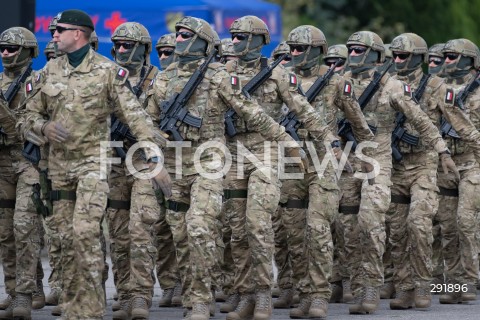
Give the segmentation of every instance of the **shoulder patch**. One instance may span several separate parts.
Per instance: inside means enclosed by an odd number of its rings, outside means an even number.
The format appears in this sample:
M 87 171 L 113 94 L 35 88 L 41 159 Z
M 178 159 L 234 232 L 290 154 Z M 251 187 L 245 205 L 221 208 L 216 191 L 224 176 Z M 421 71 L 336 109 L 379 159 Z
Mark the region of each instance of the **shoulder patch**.
M 403 85 L 404 87 L 404 95 L 407 96 L 411 97 L 412 95 L 412 93 L 410 85 L 404 83 Z
M 239 90 L 240 88 L 240 81 L 238 77 L 236 76 L 231 76 L 231 82 L 230 80 L 233 89 L 235 90 Z
M 295 87 L 297 87 L 298 83 L 297 76 L 294 74 L 290 73 L 289 76 L 289 80 L 290 86 Z
M 27 95 L 31 93 L 33 90 L 33 88 L 32 81 L 30 80 L 26 82 L 26 86 L 25 88 Z
M 35 80 L 36 84 L 37 83 L 41 80 L 41 74 L 39 71 L 36 75 Z
M 343 94 L 345 96 L 350 96 L 348 97 L 352 96 L 352 85 L 349 81 L 345 81 L 344 83 Z
M 449 88 L 450 89 L 446 89 L 445 102 L 445 103 L 449 104 L 453 104 L 454 98 L 455 95 L 454 90 Z
M 128 72 L 124 69 L 123 68 L 119 68 L 117 73 L 116 77 L 118 80 L 122 80 L 125 79 L 126 76 Z

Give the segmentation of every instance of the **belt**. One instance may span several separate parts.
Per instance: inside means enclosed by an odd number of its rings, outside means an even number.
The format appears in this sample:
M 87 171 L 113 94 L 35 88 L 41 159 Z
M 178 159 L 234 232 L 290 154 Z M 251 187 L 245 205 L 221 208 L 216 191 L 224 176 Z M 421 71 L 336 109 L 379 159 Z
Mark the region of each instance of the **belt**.
M 339 208 L 339 212 L 345 214 L 358 214 L 359 212 L 360 206 L 344 206 L 340 205 Z
M 177 212 L 187 212 L 190 207 L 190 205 L 182 202 L 178 202 L 169 200 L 167 203 L 167 209 Z
M 0 199 L 0 208 L 9 208 L 14 209 L 15 207 L 16 200 L 14 199 Z
M 130 201 L 118 200 L 108 199 L 107 202 L 107 208 L 118 209 L 124 209 L 129 210 L 131 205 L 131 203 Z
M 309 201 L 307 200 L 290 199 L 285 203 L 279 203 L 280 207 L 285 208 L 286 208 L 307 209 Z
M 439 187 L 440 193 L 440 195 L 452 197 L 459 197 L 459 193 L 458 189 L 449 189 L 441 187 Z
M 400 195 L 392 194 L 391 197 L 391 201 L 392 203 L 401 204 L 410 204 L 411 202 L 411 197 L 409 196 L 404 195 Z
M 225 189 L 224 192 L 224 199 L 241 198 L 247 198 L 248 196 L 248 190 L 244 189 Z
M 50 190 L 50 195 L 49 197 L 51 201 L 66 200 L 76 201 L 76 191 L 58 190 L 52 190 L 51 192 Z

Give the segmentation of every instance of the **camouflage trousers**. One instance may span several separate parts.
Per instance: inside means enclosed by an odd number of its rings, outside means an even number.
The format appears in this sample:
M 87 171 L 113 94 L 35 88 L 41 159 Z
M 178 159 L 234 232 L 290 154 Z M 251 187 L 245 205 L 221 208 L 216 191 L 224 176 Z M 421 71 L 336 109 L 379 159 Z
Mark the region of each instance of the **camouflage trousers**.
M 216 241 L 217 223 L 222 207 L 222 179 L 209 179 L 200 175 L 190 175 L 173 181 L 172 194 L 167 207 L 166 220 L 170 227 L 175 245 L 178 267 L 182 282 L 183 306 L 190 309 L 194 303 L 210 303 L 212 299 L 212 272 L 218 255 Z
M 390 241 L 392 249 L 391 255 L 394 266 L 394 284 L 397 291 L 406 291 L 417 288 L 429 289 L 432 278 L 432 245 L 433 241 L 432 230 L 432 219 L 438 209 L 437 186 L 436 176 L 438 157 L 435 152 L 426 152 L 420 154 L 404 153 L 402 163 L 395 163 L 392 178 L 392 198 L 386 221 L 390 227 Z
M 0 246 L 1 258 L 4 270 L 6 293 L 14 297 L 16 292 L 21 293 L 33 293 L 36 289 L 38 260 L 40 259 L 41 244 L 40 233 L 41 216 L 37 213 L 31 197 L 33 184 L 38 183 L 38 173 L 31 165 L 27 165 L 19 174 L 13 166 L 2 167 L 0 171 L 0 201 L 2 201 L 0 208 Z M 43 271 L 38 276 L 43 275 Z
M 64 319 L 102 319 L 105 308 L 105 297 L 102 282 L 102 275 L 104 268 L 104 262 L 100 239 L 100 224 L 104 215 L 109 190 L 107 180 L 100 175 L 100 164 L 89 160 L 62 160 L 50 156 L 49 161 L 50 176 L 52 181 L 52 189 L 76 193 L 76 200 L 61 199 L 53 202 L 53 214 L 49 218 L 49 223 L 60 238 L 61 253 L 60 257 L 62 292 L 61 305 Z
M 235 269 L 235 263 L 233 259 L 231 243 L 232 231 L 229 225 L 226 217 L 225 206 L 222 206 L 222 213 L 221 217 L 223 222 L 221 234 L 223 238 L 224 249 L 223 254 L 223 258 L 221 268 L 221 286 L 222 290 L 225 294 L 230 295 L 235 293 L 234 289 Z
M 245 165 L 243 172 L 246 179 L 238 179 L 236 164 L 232 165 L 225 181 L 225 188 L 227 193 L 233 190 L 244 193 L 245 198 L 234 195 L 224 202 L 226 218 L 232 231 L 231 246 L 233 260 L 236 266 L 234 286 L 234 291 L 241 293 L 253 293 L 257 290 L 270 289 L 272 284 L 273 276 L 273 268 L 272 263 L 274 248 L 274 237 L 272 225 L 272 218 L 277 208 L 280 197 L 280 185 L 277 175 L 277 167 L 276 163 L 262 165 L 260 169 L 251 164 Z
M 478 279 L 479 265 L 477 235 L 479 224 L 480 201 L 478 195 L 480 192 L 480 169 L 476 166 L 465 170 L 460 170 L 461 177 L 460 182 L 456 182 L 452 174 L 445 175 L 439 167 L 438 178 L 438 185 L 440 189 L 439 206 L 439 210 L 433 219 L 440 224 L 443 250 L 442 252 L 445 263 L 447 279 L 448 283 L 475 284 Z M 458 188 L 458 198 L 451 192 Z
M 276 282 L 277 282 L 279 288 L 284 289 L 288 289 L 294 287 L 293 280 L 293 274 L 291 257 L 290 250 L 287 240 L 287 230 L 284 225 L 282 221 L 282 208 L 279 207 L 276 211 L 272 218 L 272 225 L 274 232 L 274 241 L 275 245 L 274 258 L 275 263 L 278 270 L 277 278 Z M 304 214 L 305 210 L 300 209 L 299 211 Z M 300 251 L 303 252 L 303 245 Z M 284 184 L 282 184 L 282 193 L 283 189 Z

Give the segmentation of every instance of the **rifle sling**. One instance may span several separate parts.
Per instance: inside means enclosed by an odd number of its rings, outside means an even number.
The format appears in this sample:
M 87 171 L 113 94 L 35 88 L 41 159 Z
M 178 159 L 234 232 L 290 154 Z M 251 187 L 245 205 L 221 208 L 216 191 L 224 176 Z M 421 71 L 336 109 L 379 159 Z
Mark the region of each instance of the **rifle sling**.
M 307 200 L 294 199 L 290 199 L 285 203 L 279 203 L 280 207 L 284 208 L 303 209 L 308 209 L 308 205 L 309 201 Z
M 107 208 L 118 209 L 122 209 L 129 210 L 131 206 L 131 201 L 119 200 L 108 199 L 107 202 Z
M 189 210 L 190 206 L 190 205 L 186 203 L 169 200 L 167 203 L 167 209 L 177 212 L 186 212 Z
M 224 198 L 225 200 L 229 199 L 238 198 L 247 198 L 248 196 L 248 190 L 246 189 L 225 189 L 224 192 Z
M 64 190 L 51 190 L 50 193 L 49 197 L 51 201 L 67 200 L 74 201 L 76 200 L 76 191 Z

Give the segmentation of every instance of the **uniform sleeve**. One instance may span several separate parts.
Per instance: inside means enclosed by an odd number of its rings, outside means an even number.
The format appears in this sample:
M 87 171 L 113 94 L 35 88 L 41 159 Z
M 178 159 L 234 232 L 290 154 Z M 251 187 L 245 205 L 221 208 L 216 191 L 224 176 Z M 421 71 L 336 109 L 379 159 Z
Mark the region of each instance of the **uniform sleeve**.
M 34 81 L 29 83 L 33 86 L 32 90 L 27 92 L 26 97 L 26 107 L 25 116 L 22 124 L 20 130 L 22 131 L 22 135 L 26 135 L 28 131 L 32 131 L 35 135 L 43 137 L 42 129 L 44 125 L 48 120 L 49 116 L 47 112 L 47 103 L 45 94 L 42 91 L 43 87 L 43 83 L 37 84 Z M 46 73 L 41 74 L 45 75 Z
M 329 143 L 329 144 L 338 139 L 330 130 L 327 124 L 322 120 L 320 115 L 305 98 L 305 97 L 298 92 L 298 81 L 296 75 L 293 73 L 289 73 L 283 69 L 278 69 L 284 72 L 277 71 L 276 82 L 277 80 L 278 89 L 283 101 L 291 111 L 295 112 L 296 116 L 303 124 L 304 128 L 306 128 L 314 139 L 318 141 L 323 141 Z
M 389 97 L 391 106 L 398 111 L 404 113 L 408 120 L 419 133 L 428 145 L 433 145 L 435 150 L 439 153 L 448 149 L 438 130 L 431 121 L 427 114 L 421 110 L 420 106 L 415 103 L 411 93 L 410 86 L 399 81 L 395 80 L 391 80 L 387 85 L 386 91 L 392 92 Z
M 365 141 L 369 141 L 373 140 L 374 136 L 370 129 L 358 102 L 353 94 L 353 88 L 351 83 L 342 77 L 337 83 L 334 102 L 335 106 L 339 108 L 344 114 L 345 118 L 349 120 L 355 137 L 359 142 Z
M 114 104 L 118 109 L 121 114 L 123 114 L 123 118 L 138 141 L 145 141 L 155 143 L 152 121 L 145 110 L 141 106 L 137 99 L 129 87 L 126 81 L 128 73 L 125 69 L 118 68 L 113 76 L 112 82 L 111 98 Z M 152 150 L 148 148 L 145 148 L 146 159 L 156 156 Z

